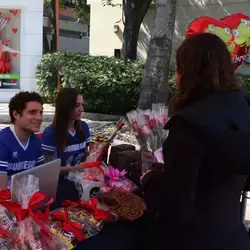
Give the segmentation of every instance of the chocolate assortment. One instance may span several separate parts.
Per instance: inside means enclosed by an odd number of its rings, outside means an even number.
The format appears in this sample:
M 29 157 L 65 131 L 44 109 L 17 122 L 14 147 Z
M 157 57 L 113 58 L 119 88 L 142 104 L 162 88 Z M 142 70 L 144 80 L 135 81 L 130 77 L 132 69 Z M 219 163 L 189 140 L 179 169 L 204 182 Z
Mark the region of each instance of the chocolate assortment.
M 128 192 L 120 192 L 112 191 L 103 194 L 102 199 L 103 203 L 105 203 L 111 210 L 115 211 L 120 218 L 125 220 L 132 221 L 133 221 L 139 218 L 145 213 L 146 209 L 146 205 L 143 199 L 140 197 L 132 193 Z

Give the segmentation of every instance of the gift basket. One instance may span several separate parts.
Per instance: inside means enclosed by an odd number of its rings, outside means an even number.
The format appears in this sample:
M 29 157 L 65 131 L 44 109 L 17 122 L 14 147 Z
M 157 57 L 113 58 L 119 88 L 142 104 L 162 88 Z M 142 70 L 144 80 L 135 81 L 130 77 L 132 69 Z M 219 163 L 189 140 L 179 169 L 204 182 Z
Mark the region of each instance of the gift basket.
M 144 172 L 152 166 L 153 162 L 157 161 L 154 154 L 155 151 L 160 150 L 165 139 L 166 139 L 167 133 L 164 129 L 164 127 L 167 121 L 167 110 L 164 104 L 152 104 L 152 110 L 139 110 L 141 109 L 134 110 L 128 113 L 127 114 L 128 119 L 134 131 L 139 144 L 141 148 L 142 156 L 142 171 Z
M 68 178 L 69 180 L 74 182 L 78 191 L 80 199 L 81 200 L 89 201 L 91 197 L 100 197 L 100 193 L 107 192 L 115 189 L 116 190 L 122 192 L 130 192 L 134 191 L 137 187 L 133 182 L 129 180 L 125 177 L 126 171 L 121 171 L 117 169 L 112 168 L 111 166 L 107 166 L 104 162 L 86 162 L 81 164 L 84 168 L 82 172 L 70 172 Z
M 85 201 L 80 201 L 76 202 L 65 200 L 62 205 L 63 207 L 55 210 L 50 213 L 50 217 L 51 219 L 49 225 L 50 229 L 55 231 L 58 234 L 65 239 L 70 249 L 71 249 L 78 245 L 82 241 L 96 235 L 98 233 L 102 230 L 105 221 L 110 221 L 113 216 L 110 212 L 99 207 L 97 198 L 91 198 L 89 202 Z
M 0 230 L 1 238 L 1 244 L 5 246 L 10 245 L 10 249 L 47 250 L 56 250 L 63 249 L 68 250 L 67 246 L 60 237 L 51 231 L 47 226 L 49 218 L 49 206 L 53 201 L 53 199 L 48 199 L 48 197 L 39 191 L 39 179 L 31 175 L 27 176 L 14 183 L 14 194 L 18 202 L 13 202 L 9 201 L 10 196 L 7 198 L 0 198 L 0 205 L 5 208 L 4 213 L 4 219 L 1 220 L 1 226 Z

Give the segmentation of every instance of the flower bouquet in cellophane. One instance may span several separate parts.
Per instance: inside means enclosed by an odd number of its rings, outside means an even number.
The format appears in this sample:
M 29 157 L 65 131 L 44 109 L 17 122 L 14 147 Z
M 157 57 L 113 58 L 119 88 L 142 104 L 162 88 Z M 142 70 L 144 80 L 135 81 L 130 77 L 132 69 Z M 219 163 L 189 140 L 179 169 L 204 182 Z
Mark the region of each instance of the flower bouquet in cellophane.
M 142 170 L 143 172 L 150 168 L 155 161 L 158 161 L 155 157 L 154 152 L 160 148 L 161 148 L 164 141 L 166 139 L 167 133 L 164 129 L 164 127 L 168 119 L 167 114 L 167 110 L 164 104 L 158 104 L 152 104 L 152 109 L 148 110 L 143 110 L 137 109 L 132 111 L 127 114 L 128 119 L 134 131 L 142 152 Z
M 39 191 L 39 179 L 31 175 L 24 177 L 14 184 L 14 195 L 18 203 L 9 201 L 9 200 L 0 199 L 0 203 L 7 211 L 9 218 L 14 223 L 8 223 L 9 227 L 2 228 L 0 234 L 7 239 L 12 249 L 21 250 L 19 249 L 38 250 L 55 250 L 68 249 L 64 242 L 46 226 L 49 218 L 49 206 L 53 201 L 53 199 L 48 199 L 48 197 Z

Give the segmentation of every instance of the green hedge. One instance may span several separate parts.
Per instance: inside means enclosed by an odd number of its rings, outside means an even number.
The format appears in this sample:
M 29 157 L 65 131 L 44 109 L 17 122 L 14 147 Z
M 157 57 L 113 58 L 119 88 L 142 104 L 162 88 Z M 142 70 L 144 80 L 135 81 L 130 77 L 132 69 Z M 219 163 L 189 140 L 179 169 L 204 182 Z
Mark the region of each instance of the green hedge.
M 63 87 L 70 87 L 75 88 L 84 95 L 85 103 L 85 107 L 84 108 L 86 112 L 95 112 L 104 113 L 123 114 L 128 111 L 135 108 L 138 100 L 140 85 L 143 69 L 143 63 L 139 62 L 124 64 L 123 60 L 112 57 L 98 56 L 91 56 L 82 54 L 70 53 L 57 53 L 53 54 L 45 54 L 37 68 L 36 77 L 39 90 L 42 94 L 46 101 L 53 103 L 55 99 L 57 91 L 57 65 L 60 65 L 61 77 Z
M 130 62 L 126 65 L 123 60 L 112 57 L 98 56 L 92 56 L 76 53 L 55 53 L 53 54 L 45 54 L 37 68 L 36 77 L 39 90 L 47 102 L 54 103 L 57 92 L 57 68 L 60 64 L 61 78 L 63 87 L 69 87 L 76 88 L 79 92 L 83 94 L 85 101 L 85 106 L 84 108 L 86 112 L 93 112 L 113 114 L 123 114 L 135 108 L 138 100 L 140 85 L 143 69 L 143 62 Z M 169 91 L 170 89 L 169 100 L 173 96 L 176 91 L 174 72 L 174 67 L 171 67 L 169 78 Z M 243 85 L 243 89 L 247 97 L 250 97 L 250 77 L 245 77 L 241 76 L 240 78 Z

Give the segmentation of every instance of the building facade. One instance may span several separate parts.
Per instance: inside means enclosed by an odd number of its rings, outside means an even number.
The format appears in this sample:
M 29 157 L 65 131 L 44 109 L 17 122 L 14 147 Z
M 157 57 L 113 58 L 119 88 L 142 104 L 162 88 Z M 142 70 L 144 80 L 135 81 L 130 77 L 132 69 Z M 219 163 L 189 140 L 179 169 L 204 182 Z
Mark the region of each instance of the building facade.
M 36 90 L 35 74 L 37 65 L 40 62 L 43 50 L 42 38 L 43 16 L 43 0 L 27 0 L 23 1 L 17 0 L 0 0 L 0 44 L 2 44 L 0 63 L 0 102 L 8 102 L 10 98 L 21 90 L 25 90 L 29 91 Z
M 122 48 L 123 27 L 122 18 L 121 0 L 113 0 L 114 4 L 117 4 L 117 7 L 110 7 L 108 6 L 104 7 L 101 0 L 90 0 L 91 10 L 91 15 L 90 24 L 91 28 L 90 35 L 90 55 L 101 55 L 114 56 L 116 50 Z M 173 44 L 173 53 L 184 38 L 187 26 L 195 19 L 202 16 L 211 16 L 217 18 L 221 18 L 230 14 L 240 12 L 250 16 L 250 0 L 178 0 L 177 11 Z M 138 51 L 137 55 L 138 59 L 146 60 L 147 50 L 151 34 L 154 28 L 155 7 L 153 3 L 151 7 L 148 11 L 141 26 L 138 42 Z

